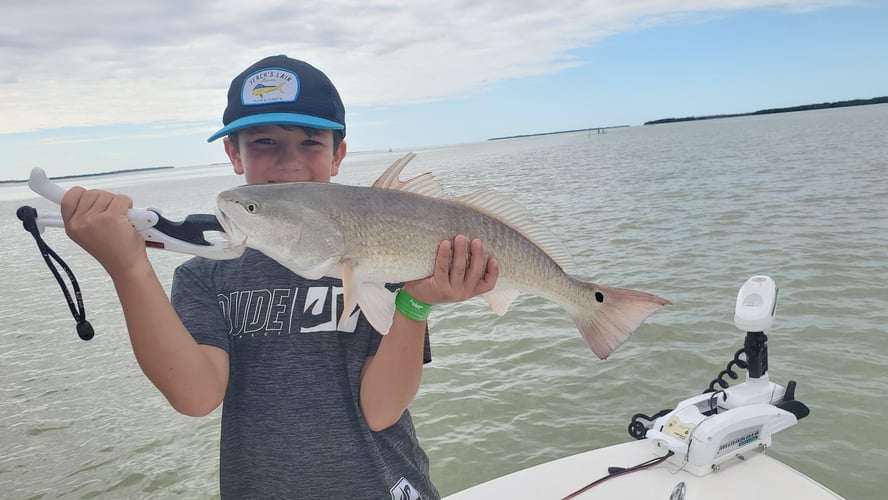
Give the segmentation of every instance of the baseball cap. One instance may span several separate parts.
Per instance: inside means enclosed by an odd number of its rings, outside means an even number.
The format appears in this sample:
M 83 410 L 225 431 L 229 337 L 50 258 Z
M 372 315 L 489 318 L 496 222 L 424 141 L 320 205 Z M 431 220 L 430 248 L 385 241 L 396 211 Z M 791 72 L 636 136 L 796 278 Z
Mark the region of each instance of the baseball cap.
M 324 73 L 305 62 L 282 55 L 277 55 L 264 58 L 246 69 L 233 80 L 228 92 L 228 103 L 223 115 L 223 128 L 208 138 L 210 142 L 238 130 L 252 126 L 273 124 L 302 126 L 322 129 L 339 130 L 345 137 L 345 113 L 342 101 L 334 85 Z

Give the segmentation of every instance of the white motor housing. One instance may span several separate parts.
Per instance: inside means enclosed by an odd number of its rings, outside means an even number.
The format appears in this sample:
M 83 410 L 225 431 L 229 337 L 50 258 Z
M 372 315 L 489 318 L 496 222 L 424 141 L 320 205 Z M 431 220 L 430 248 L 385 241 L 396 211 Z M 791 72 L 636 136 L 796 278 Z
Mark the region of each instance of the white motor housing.
M 702 476 L 719 469 L 733 461 L 744 460 L 754 453 L 762 452 L 770 445 L 772 435 L 797 423 L 796 415 L 767 402 L 751 403 L 713 414 L 710 406 L 717 407 L 723 393 L 711 393 L 697 396 L 681 402 L 675 410 L 656 420 L 646 436 L 660 447 L 664 447 L 674 452 L 668 461 L 698 476 Z
M 735 326 L 742 331 L 749 332 L 763 332 L 772 325 L 776 310 L 777 288 L 773 279 L 767 276 L 760 275 L 749 278 L 741 287 L 738 293 L 735 309 L 734 320 Z

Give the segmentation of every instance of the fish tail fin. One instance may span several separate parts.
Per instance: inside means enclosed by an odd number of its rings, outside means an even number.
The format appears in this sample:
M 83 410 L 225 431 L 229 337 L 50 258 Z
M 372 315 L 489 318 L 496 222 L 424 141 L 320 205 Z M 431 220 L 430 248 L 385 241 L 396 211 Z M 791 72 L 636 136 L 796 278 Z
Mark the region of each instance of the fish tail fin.
M 661 308 L 670 304 L 668 300 L 640 291 L 589 284 L 585 284 L 591 294 L 590 298 L 595 302 L 590 311 L 587 303 L 585 311 L 571 316 L 587 344 L 600 359 L 606 359 L 615 350 L 628 339 L 632 332 L 649 316 Z

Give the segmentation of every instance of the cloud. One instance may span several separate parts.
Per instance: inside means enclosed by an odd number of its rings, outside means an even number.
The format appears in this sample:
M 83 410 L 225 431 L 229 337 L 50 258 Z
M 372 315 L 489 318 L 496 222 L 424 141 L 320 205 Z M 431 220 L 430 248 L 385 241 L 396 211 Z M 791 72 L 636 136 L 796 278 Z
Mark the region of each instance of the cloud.
M 583 63 L 574 56 L 575 51 L 614 34 L 679 21 L 695 14 L 719 15 L 741 9 L 769 7 L 800 11 L 850 3 L 846 0 L 723 0 L 714 8 L 709 0 L 552 0 L 548 2 L 513 0 L 417 2 L 330 0 L 321 4 L 271 0 L 196 2 L 165 0 L 142 2 L 56 0 L 37 2 L 5 2 L 0 9 L 0 61 L 0 134 L 61 127 L 164 122 L 218 122 L 229 82 L 239 70 L 266 55 L 282 53 L 307 60 L 332 76 L 348 106 L 403 104 L 472 94 L 502 80 L 554 73 Z

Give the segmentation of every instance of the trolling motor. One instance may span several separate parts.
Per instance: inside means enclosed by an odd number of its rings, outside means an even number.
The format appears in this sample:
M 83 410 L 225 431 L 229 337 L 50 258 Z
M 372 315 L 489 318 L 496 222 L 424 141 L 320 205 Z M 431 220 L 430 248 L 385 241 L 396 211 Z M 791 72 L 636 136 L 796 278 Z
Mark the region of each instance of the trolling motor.
M 769 380 L 767 338 L 764 332 L 773 322 L 776 308 L 777 286 L 769 276 L 753 276 L 747 280 L 739 290 L 735 308 L 734 321 L 736 328 L 747 332 L 743 347 L 703 394 L 684 400 L 673 411 L 666 410 L 652 417 L 637 414 L 630 425 L 630 433 L 633 437 L 650 439 L 659 447 L 671 451 L 668 461 L 698 476 L 703 476 L 735 462 L 745 460 L 753 454 L 763 452 L 771 443 L 772 435 L 793 425 L 810 413 L 809 409 L 794 397 L 796 382 L 791 380 L 785 388 Z M 730 388 L 724 376 L 736 379 L 735 366 L 747 370 L 746 381 Z M 653 421 L 653 425 L 641 436 L 638 427 L 637 416 Z M 745 362 L 740 356 L 745 354 Z

